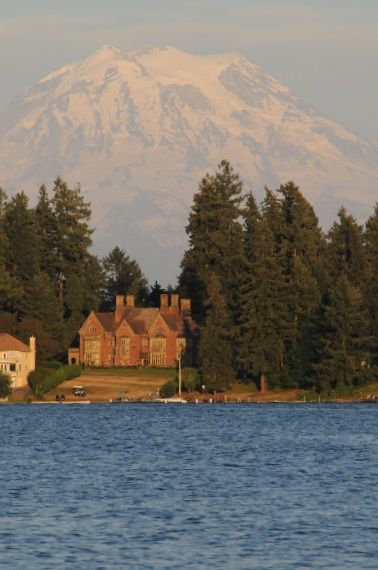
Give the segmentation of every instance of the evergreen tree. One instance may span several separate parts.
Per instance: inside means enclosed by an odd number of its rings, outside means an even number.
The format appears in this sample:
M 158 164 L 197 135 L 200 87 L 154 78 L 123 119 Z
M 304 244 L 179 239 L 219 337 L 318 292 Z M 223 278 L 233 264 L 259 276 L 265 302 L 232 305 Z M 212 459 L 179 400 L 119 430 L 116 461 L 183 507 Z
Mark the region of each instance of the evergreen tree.
M 103 294 L 102 306 L 108 310 L 114 310 L 115 302 L 115 296 L 118 294 L 134 294 L 138 304 L 142 304 L 145 300 L 147 296 L 147 280 L 143 274 L 137 262 L 129 257 L 123 250 L 117 246 L 102 260 L 102 264 L 105 274 L 105 282 Z
M 9 245 L 8 238 L 4 230 L 4 217 L 7 198 L 5 193 L 0 187 L 0 309 L 9 309 L 21 295 L 21 290 L 17 285 L 16 279 L 11 276 L 7 268 L 6 262 Z M 1 330 L 6 331 L 5 327 L 0 329 Z
M 187 233 L 189 237 L 189 249 L 185 254 L 181 265 L 180 288 L 182 294 L 191 298 L 194 311 L 199 316 L 203 315 L 203 304 L 208 292 L 207 287 L 213 273 L 218 274 L 227 305 L 233 315 L 237 309 L 242 278 L 243 254 L 243 247 L 242 240 L 243 230 L 240 222 L 242 197 L 242 183 L 228 161 L 221 161 L 216 175 L 206 175 L 194 197 L 194 201 L 187 228 Z
M 216 274 L 212 274 L 208 276 L 208 297 L 206 305 L 206 314 L 205 323 L 201 329 L 199 349 L 199 370 L 202 382 L 206 386 L 209 391 L 219 391 L 227 388 L 234 377 L 232 365 L 232 320 L 223 295 L 221 290 L 220 281 Z
M 364 251 L 364 244 L 363 229 L 352 216 L 347 214 L 345 208 L 341 208 L 338 213 L 339 221 L 333 224 L 328 234 L 327 261 L 328 272 L 331 282 L 335 280 L 342 275 L 346 275 L 349 281 L 352 285 L 359 286 L 364 279 L 364 270 L 366 265 Z
M 374 366 L 378 367 L 378 276 L 378 202 L 375 206 L 373 215 L 369 217 L 366 226 L 366 254 L 365 279 L 364 292 L 369 313 L 369 322 L 372 339 L 372 361 Z
M 266 216 L 253 225 L 253 240 L 251 235 L 244 240 L 249 246 L 246 253 L 249 261 L 247 265 L 246 278 L 243 290 L 242 301 L 241 321 L 240 325 L 241 335 L 240 365 L 250 375 L 258 377 L 260 388 L 263 392 L 268 388 L 268 384 L 275 386 L 279 385 L 280 378 L 282 351 L 281 325 L 283 319 L 280 295 L 281 296 L 283 284 L 283 271 L 276 254 L 275 241 Z M 247 236 L 251 229 L 251 224 L 246 224 L 246 230 Z
M 102 292 L 104 288 L 105 277 L 101 262 L 96 255 L 88 254 L 87 258 L 84 265 L 86 277 L 82 279 L 84 293 L 83 298 L 82 314 L 86 316 L 92 310 L 97 310 L 100 305 Z M 68 309 L 71 310 L 69 304 L 68 302 Z
M 159 307 L 160 303 L 160 295 L 165 292 L 163 288 L 161 286 L 156 280 L 155 282 L 149 289 L 146 300 L 146 306 L 151 307 Z
M 38 202 L 35 209 L 35 214 L 37 231 L 39 242 L 39 248 L 40 270 L 47 273 L 51 280 L 55 281 L 58 268 L 57 247 L 58 243 L 57 234 L 57 222 L 53 207 L 45 185 L 40 186 Z
M 84 200 L 80 185 L 70 189 L 65 182 L 58 178 L 53 189 L 54 194 L 51 202 L 56 222 L 56 249 L 57 255 L 56 270 L 56 285 L 62 308 L 62 317 L 67 323 L 65 334 L 66 344 L 70 342 L 69 336 L 73 333 L 73 324 L 79 322 L 92 309 L 96 309 L 98 305 L 103 276 L 98 260 L 90 252 L 92 230 L 89 226 L 91 214 L 90 204 Z M 78 307 L 78 299 L 82 303 L 81 310 L 81 319 Z
M 355 385 L 363 384 L 371 379 L 369 348 L 370 342 L 366 309 L 359 289 L 351 284 L 345 273 L 340 275 L 332 285 L 329 292 L 329 300 L 325 310 L 322 354 L 320 362 L 314 366 L 316 373 L 316 383 L 319 391 L 326 392 L 336 388 L 349 388 Z
M 261 205 L 261 209 L 263 214 L 268 222 L 270 228 L 275 241 L 276 248 L 277 252 L 280 248 L 282 238 L 282 226 L 283 222 L 282 205 L 281 201 L 276 193 L 265 187 L 265 197 Z
M 34 211 L 29 208 L 28 199 L 24 192 L 19 192 L 5 205 L 4 220 L 4 229 L 8 239 L 7 262 L 10 274 L 16 278 L 19 285 L 23 287 L 28 280 L 29 282 L 39 270 L 39 262 L 38 239 L 37 235 Z
M 363 295 L 364 276 L 366 267 L 362 228 L 352 216 L 348 215 L 345 209 L 341 208 L 338 214 L 339 221 L 334 223 L 328 234 L 328 241 L 325 258 L 328 275 L 328 285 L 327 292 L 324 298 L 324 314 L 322 335 L 323 339 L 318 363 L 314 366 L 318 388 L 322 390 L 328 390 L 340 387 L 344 388 L 367 381 L 369 377 L 370 355 L 372 341 L 368 326 L 369 322 L 366 299 Z
M 45 359 L 58 355 L 62 350 L 61 346 L 63 333 L 61 319 L 60 317 L 61 313 L 59 301 L 57 297 L 55 289 L 47 273 L 39 272 L 26 284 L 25 295 L 20 306 L 20 312 L 21 322 L 19 326 L 19 330 L 22 337 L 26 340 L 32 335 L 37 336 L 37 330 L 39 334 L 37 346 L 39 356 Z
M 251 192 L 246 195 L 246 204 L 243 210 L 244 228 L 243 236 L 244 254 L 244 262 L 247 264 L 254 263 L 256 251 L 259 246 L 259 223 L 261 216 L 256 200 L 252 192 Z
M 58 177 L 54 184 L 52 204 L 56 220 L 57 244 L 58 270 L 64 273 L 66 277 L 73 273 L 85 273 L 85 262 L 88 257 L 89 249 L 92 244 L 91 236 L 93 232 L 89 227 L 89 223 L 91 215 L 90 204 L 84 200 L 81 189 L 79 185 L 74 188 L 69 188 L 67 184 Z
M 273 233 L 277 257 L 282 269 L 284 280 L 281 284 L 281 292 L 280 299 L 282 308 L 281 315 L 281 386 L 297 386 L 304 385 L 312 371 L 312 359 L 315 353 L 315 338 L 312 344 L 314 321 L 315 317 L 320 308 L 322 280 L 323 276 L 321 259 L 324 246 L 324 239 L 313 209 L 292 181 L 285 185 L 281 185 L 276 194 L 267 189 L 262 207 L 263 213 Z

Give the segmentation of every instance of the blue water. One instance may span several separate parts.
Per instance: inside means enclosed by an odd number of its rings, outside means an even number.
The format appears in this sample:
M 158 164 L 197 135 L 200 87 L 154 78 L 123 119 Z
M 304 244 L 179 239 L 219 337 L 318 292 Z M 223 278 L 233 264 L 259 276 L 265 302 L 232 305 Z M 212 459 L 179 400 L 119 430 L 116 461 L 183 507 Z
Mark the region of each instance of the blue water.
M 378 470 L 378 405 L 117 405 L 61 406 L 8 405 L 0 408 L 0 569 L 26 569 L 187 569 L 343 569 L 378 569 L 378 511 L 377 492 Z

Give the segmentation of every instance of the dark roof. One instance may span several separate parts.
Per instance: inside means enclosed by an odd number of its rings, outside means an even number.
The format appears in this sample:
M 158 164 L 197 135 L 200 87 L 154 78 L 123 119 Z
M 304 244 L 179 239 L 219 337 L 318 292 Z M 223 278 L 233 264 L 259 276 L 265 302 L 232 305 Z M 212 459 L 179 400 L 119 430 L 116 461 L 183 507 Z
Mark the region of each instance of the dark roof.
M 159 313 L 159 309 L 155 308 L 148 308 L 126 307 L 123 312 L 122 321 L 123 317 L 136 334 L 147 334 L 149 329 L 155 320 Z
M 160 314 L 171 330 L 177 332 L 184 334 L 189 331 L 193 331 L 195 327 L 193 322 L 190 317 L 181 315 L 177 312 L 168 313 L 164 311 L 163 313 L 157 308 L 124 307 L 121 312 L 117 315 L 117 319 L 115 319 L 115 313 L 110 313 L 98 312 L 94 313 L 97 318 L 106 331 L 114 333 L 124 319 L 135 333 L 140 335 L 147 334 L 155 319 Z
M 170 328 L 172 330 L 176 331 L 180 331 L 183 327 L 183 320 L 178 313 L 174 313 L 176 314 L 164 314 L 162 315 L 164 319 Z
M 106 331 L 107 330 L 108 332 L 112 332 L 114 327 L 114 313 L 96 312 L 95 314 L 98 319 Z
M 12 336 L 7 333 L 0 333 L 0 351 L 7 351 L 30 352 L 30 347 L 24 343 L 20 340 Z

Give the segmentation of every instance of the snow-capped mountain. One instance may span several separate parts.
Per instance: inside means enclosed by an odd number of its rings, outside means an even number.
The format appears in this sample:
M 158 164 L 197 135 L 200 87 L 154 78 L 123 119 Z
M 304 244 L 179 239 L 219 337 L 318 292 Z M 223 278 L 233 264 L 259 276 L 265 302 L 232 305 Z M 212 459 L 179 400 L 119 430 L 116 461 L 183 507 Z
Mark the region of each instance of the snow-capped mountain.
M 9 194 L 22 188 L 35 197 L 41 182 L 51 187 L 53 179 L 59 175 L 72 185 L 80 182 L 87 198 L 91 201 L 96 229 L 94 237 L 97 252 L 104 254 L 117 244 L 140 261 L 145 273 L 165 284 L 174 280 L 185 245 L 185 226 L 193 194 L 205 172 L 212 172 L 223 158 L 229 159 L 245 183 L 245 190 L 253 189 L 260 199 L 265 184 L 272 188 L 293 179 L 315 207 L 324 226 L 332 221 L 341 203 L 362 220 L 372 212 L 373 203 L 378 199 L 378 147 L 319 114 L 313 107 L 305 104 L 284 85 L 250 61 L 235 53 L 210 56 L 196 56 L 171 48 L 154 48 L 125 53 L 111 46 L 104 46 L 86 59 L 60 68 L 27 89 L 0 115 L 0 184 Z

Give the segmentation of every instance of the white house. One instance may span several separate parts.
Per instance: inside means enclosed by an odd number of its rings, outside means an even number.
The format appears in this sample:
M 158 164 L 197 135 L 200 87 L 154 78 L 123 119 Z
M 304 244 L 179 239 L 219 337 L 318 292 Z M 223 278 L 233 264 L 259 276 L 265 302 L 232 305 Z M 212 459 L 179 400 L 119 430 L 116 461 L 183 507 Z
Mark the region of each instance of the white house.
M 36 344 L 35 337 L 30 337 L 29 346 L 18 339 L 6 333 L 0 333 L 0 372 L 4 372 L 10 376 L 12 384 L 11 385 L 12 388 L 19 388 L 27 385 L 27 377 L 29 373 L 35 369 L 36 351 Z

